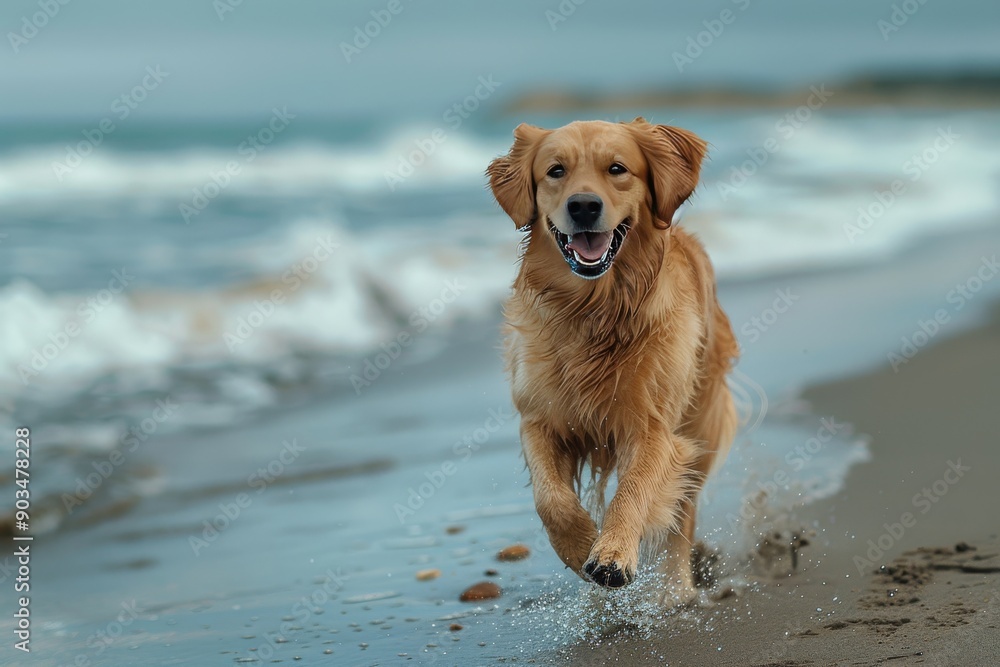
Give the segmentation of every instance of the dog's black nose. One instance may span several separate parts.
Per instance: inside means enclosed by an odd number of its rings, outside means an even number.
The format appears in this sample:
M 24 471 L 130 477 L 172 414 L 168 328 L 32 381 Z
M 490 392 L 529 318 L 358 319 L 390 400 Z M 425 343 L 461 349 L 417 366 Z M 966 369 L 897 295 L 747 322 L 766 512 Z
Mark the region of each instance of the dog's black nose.
M 570 196 L 567 202 L 567 210 L 573 222 L 583 228 L 579 231 L 590 231 L 601 216 L 603 205 L 601 198 L 595 194 L 587 193 L 581 193 Z

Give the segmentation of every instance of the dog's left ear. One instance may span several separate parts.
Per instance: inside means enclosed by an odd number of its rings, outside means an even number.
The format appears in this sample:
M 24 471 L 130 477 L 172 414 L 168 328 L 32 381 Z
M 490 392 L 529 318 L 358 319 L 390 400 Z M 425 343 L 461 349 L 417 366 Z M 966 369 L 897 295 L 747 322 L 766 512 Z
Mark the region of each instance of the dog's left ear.
M 641 116 L 628 124 L 647 160 L 649 168 L 649 185 L 653 199 L 653 210 L 656 218 L 668 228 L 676 209 L 690 197 L 698 183 L 701 164 L 707 150 L 707 143 L 690 131 L 671 126 L 650 124 Z
M 535 220 L 536 215 L 535 186 L 532 170 L 532 165 L 538 144 L 550 131 L 523 123 L 514 130 L 515 141 L 508 154 L 494 159 L 487 169 L 491 189 L 496 200 L 518 228 L 525 227 Z

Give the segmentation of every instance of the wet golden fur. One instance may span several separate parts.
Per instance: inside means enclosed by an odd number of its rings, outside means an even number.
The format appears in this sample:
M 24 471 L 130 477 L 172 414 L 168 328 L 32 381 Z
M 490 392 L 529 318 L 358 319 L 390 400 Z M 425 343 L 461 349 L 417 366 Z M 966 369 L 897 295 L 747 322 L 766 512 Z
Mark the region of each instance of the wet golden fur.
M 577 122 L 555 130 L 519 125 L 510 153 L 493 161 L 487 171 L 495 198 L 517 227 L 528 229 L 513 293 L 505 307 L 507 360 L 515 408 L 521 413 L 522 446 L 532 481 L 536 506 L 557 555 L 580 576 L 610 587 L 631 582 L 638 564 L 640 541 L 665 554 L 659 566 L 673 585 L 664 599 L 684 603 L 694 595 L 690 559 L 697 495 L 710 469 L 724 458 L 736 429 L 736 415 L 725 377 L 739 351 L 727 318 L 717 302 L 712 267 L 699 241 L 670 224 L 675 211 L 695 190 L 706 143 L 686 130 L 648 123 L 640 118 L 630 123 Z M 595 280 L 586 280 L 571 272 L 549 227 L 563 229 L 566 198 L 577 192 L 597 193 L 604 202 L 607 229 L 626 221 L 631 227 L 609 271 Z M 618 489 L 606 510 L 600 530 L 580 502 L 580 473 L 588 463 L 602 489 L 612 471 L 618 472 Z M 546 173 L 556 161 L 566 169 L 564 178 L 552 179 Z M 610 163 L 619 162 L 629 170 L 625 175 L 608 174 Z

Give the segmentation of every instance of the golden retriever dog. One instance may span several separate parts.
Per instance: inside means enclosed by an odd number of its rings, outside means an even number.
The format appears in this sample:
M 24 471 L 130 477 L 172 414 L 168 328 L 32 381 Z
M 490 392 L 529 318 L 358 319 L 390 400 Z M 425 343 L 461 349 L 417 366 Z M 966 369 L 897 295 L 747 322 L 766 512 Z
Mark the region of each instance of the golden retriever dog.
M 634 579 L 642 546 L 669 583 L 663 600 L 682 604 L 695 598 L 692 564 L 697 497 L 710 470 L 726 457 L 738 420 L 725 378 L 739 352 L 730 324 L 717 300 L 713 269 L 702 245 L 693 236 L 671 225 L 676 210 L 694 191 L 707 144 L 689 131 L 636 119 L 630 123 L 576 122 L 551 131 L 521 123 L 509 153 L 494 160 L 486 170 L 495 200 L 526 236 L 517 277 L 505 309 L 505 347 L 514 405 L 521 416 L 521 439 L 537 510 L 556 553 L 568 567 L 585 579 L 609 588 L 623 587 Z M 603 516 L 600 528 L 581 503 L 583 469 L 588 464 Z M 613 500 L 604 508 L 604 490 L 613 471 L 618 481 Z

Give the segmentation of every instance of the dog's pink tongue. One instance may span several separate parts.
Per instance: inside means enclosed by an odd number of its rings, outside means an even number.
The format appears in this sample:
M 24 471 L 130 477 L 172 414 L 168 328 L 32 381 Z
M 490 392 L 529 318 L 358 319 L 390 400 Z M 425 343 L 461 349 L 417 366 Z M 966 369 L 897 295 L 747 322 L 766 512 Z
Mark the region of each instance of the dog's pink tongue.
M 609 247 L 612 239 L 612 232 L 581 232 L 572 235 L 570 241 L 567 245 L 569 249 L 574 250 L 584 259 L 588 261 L 596 261 L 602 257 Z

